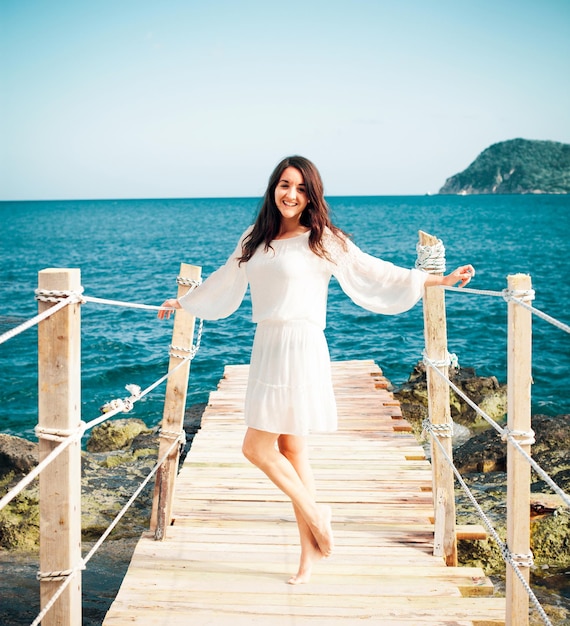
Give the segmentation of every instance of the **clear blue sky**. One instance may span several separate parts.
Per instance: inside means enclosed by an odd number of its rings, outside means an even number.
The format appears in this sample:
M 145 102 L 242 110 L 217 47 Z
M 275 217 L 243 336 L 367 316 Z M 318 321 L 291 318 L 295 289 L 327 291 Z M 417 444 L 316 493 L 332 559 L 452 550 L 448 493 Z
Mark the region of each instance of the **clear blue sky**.
M 386 195 L 436 192 L 447 177 L 465 168 L 488 145 L 511 138 L 546 139 L 570 143 L 570 2 L 566 0 L 292 0 L 288 2 L 205 0 L 0 0 L 0 199 L 46 199 L 261 196 L 272 168 L 283 156 L 295 153 L 310 157 L 322 171 L 327 195 Z

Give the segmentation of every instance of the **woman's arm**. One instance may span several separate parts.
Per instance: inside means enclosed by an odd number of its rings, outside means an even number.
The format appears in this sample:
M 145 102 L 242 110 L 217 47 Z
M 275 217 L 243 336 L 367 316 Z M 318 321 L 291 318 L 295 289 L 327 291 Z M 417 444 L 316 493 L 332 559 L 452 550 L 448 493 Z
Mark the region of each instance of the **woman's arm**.
M 459 282 L 459 287 L 465 287 L 475 275 L 475 271 L 472 265 L 465 265 L 458 268 L 449 274 L 444 276 L 430 274 L 429 273 L 424 286 L 436 286 L 440 285 L 447 286 L 453 286 Z

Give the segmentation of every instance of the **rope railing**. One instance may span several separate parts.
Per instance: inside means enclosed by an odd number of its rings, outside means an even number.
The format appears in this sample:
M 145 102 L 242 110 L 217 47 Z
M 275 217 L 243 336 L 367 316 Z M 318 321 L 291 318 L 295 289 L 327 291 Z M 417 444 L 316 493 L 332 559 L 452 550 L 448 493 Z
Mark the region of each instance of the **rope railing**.
M 203 330 L 202 320 L 200 322 L 196 344 L 186 356 L 176 356 L 182 361 L 142 391 L 138 387 L 138 392 L 125 399 L 114 399 L 104 406 L 109 408 L 100 416 L 86 423 L 82 422 L 74 432 L 50 431 L 36 427 L 35 431 L 38 438 L 42 437 L 48 439 L 62 441 L 57 447 L 18 483 L 0 499 L 0 511 L 35 480 L 41 473 L 47 467 L 63 453 L 67 447 L 76 441 L 80 441 L 87 431 L 109 420 L 121 412 L 125 413 L 131 411 L 135 404 L 164 382 L 186 363 L 195 357 L 200 347 Z M 72 304 L 72 300 L 64 300 L 65 304 Z
M 484 290 L 468 288 L 461 288 L 446 286 L 442 287 L 447 291 L 451 291 L 459 293 L 478 295 L 491 296 L 503 298 L 507 302 L 512 302 L 526 309 L 547 322 L 565 332 L 570 334 L 570 325 L 567 324 L 555 318 L 535 307 L 529 304 L 517 294 L 511 292 L 507 289 L 500 291 Z M 532 289 L 528 294 L 529 300 L 535 294 Z
M 553 480 L 544 469 L 540 467 L 538 463 L 528 455 L 521 445 L 517 438 L 521 439 L 528 444 L 534 443 L 534 431 L 526 432 L 509 431 L 506 427 L 502 427 L 465 394 L 464 392 L 439 370 L 437 363 L 431 360 L 424 353 L 423 362 L 431 368 L 440 378 L 444 379 L 450 388 L 460 397 L 480 416 L 493 428 L 497 431 L 503 441 L 507 441 L 524 457 L 534 470 L 563 500 L 566 506 L 570 508 L 570 496 L 563 491 Z
M 37 289 L 35 292 L 36 300 L 46 302 L 54 302 L 54 306 L 0 335 L 0 344 L 1 344 L 15 337 L 38 324 L 42 321 L 48 318 L 69 304 L 75 303 L 79 302 L 83 304 L 88 302 L 96 304 L 100 304 L 153 311 L 174 311 L 174 309 L 160 306 L 129 302 L 84 295 L 82 289 L 77 292 L 57 290 L 41 290 Z M 187 279 L 179 276 L 177 282 L 193 288 L 201 284 L 200 280 Z
M 195 344 L 190 337 L 190 347 L 186 349 L 185 344 L 169 346 L 170 366 L 168 372 L 143 390 L 137 385 L 126 385 L 131 396 L 112 400 L 104 405 L 100 416 L 86 423 L 81 421 L 77 428 L 53 428 L 38 425 L 35 430 L 39 440 L 47 440 L 57 444 L 38 465 L 0 499 L 0 511 L 36 479 L 59 457 L 73 444 L 79 442 L 88 430 L 111 419 L 119 413 L 128 413 L 133 409 L 135 404 L 171 377 L 175 376 L 178 371 L 194 359 L 200 348 L 204 322 L 200 320 Z M 40 571 L 37 576 L 39 581 L 54 582 L 63 581 L 50 598 L 45 598 L 42 594 L 42 610 L 31 625 L 35 626 L 43 621 L 79 571 L 84 570 L 87 564 L 151 480 L 164 465 L 178 447 L 185 444 L 185 433 L 181 422 L 178 431 L 164 430 L 164 425 L 159 434 L 161 439 L 168 440 L 166 448 L 161 445 L 158 461 L 86 556 L 73 566 L 66 570 L 44 572 Z M 39 289 L 35 291 L 37 301 L 54 304 L 37 315 L 0 336 L 0 344 L 8 341 L 52 316 L 71 304 L 79 304 L 92 303 L 156 311 L 173 309 L 166 307 L 149 305 L 85 296 L 82 286 L 73 290 L 53 290 Z M 184 288 L 194 288 L 202 281 L 179 276 L 176 282 Z M 179 359 L 180 363 L 173 363 L 171 358 Z
M 69 294 L 66 298 L 60 299 L 56 305 L 33 317 L 21 324 L 0 335 L 0 344 L 1 344 L 15 337 L 38 324 L 64 308 L 68 305 L 80 301 L 81 295 L 79 294 Z
M 184 430 L 170 446 L 167 451 L 157 462 L 142 482 L 85 557 L 83 557 L 77 565 L 71 569 L 58 572 L 38 572 L 37 576 L 38 580 L 64 580 L 42 610 L 31 624 L 31 626 L 38 626 L 70 583 L 78 572 L 86 569 L 87 564 L 96 553 L 113 530 L 142 492 L 177 445 L 184 445 L 185 439 Z
M 102 415 L 86 423 L 81 422 L 76 429 L 64 430 L 36 428 L 38 438 L 59 442 L 42 462 L 0 500 L 0 510 L 29 485 L 50 464 L 73 443 L 81 440 L 86 431 L 108 420 L 122 412 L 126 413 L 132 410 L 135 403 L 147 395 L 195 357 L 200 347 L 204 323 L 200 320 L 196 343 L 189 348 L 171 344 L 169 356 L 181 360 L 165 374 L 142 391 L 137 385 L 127 386 L 131 394 L 128 398 L 112 400 L 105 405 Z M 71 569 L 59 572 L 39 572 L 38 577 L 42 580 L 53 580 L 62 579 L 63 583 L 44 607 L 31 626 L 39 624 L 79 571 L 83 569 L 142 491 L 180 443 L 183 433 L 166 430 L 162 436 L 170 440 L 169 445 L 149 474 L 87 555 Z M 533 555 L 511 554 L 494 529 L 456 468 L 439 439 L 451 436 L 451 424 L 428 424 L 423 425 L 431 435 L 468 497 L 474 504 L 501 551 L 506 562 L 510 565 L 539 612 L 545 624 L 551 624 L 518 566 L 528 567 Z M 36 297 L 40 301 L 54 303 L 54 306 L 0 336 L 0 344 L 20 334 L 71 304 L 90 303 L 156 311 L 173 309 L 150 305 L 140 304 L 83 295 L 83 288 L 76 291 L 37 290 Z M 562 499 L 570 508 L 570 498 L 521 446 L 532 444 L 532 430 L 528 432 L 510 431 L 498 424 L 483 411 L 441 372 L 440 368 L 452 364 L 452 359 L 433 360 L 424 355 L 426 365 L 446 381 L 447 385 L 497 431 L 499 435 L 519 452 L 531 466 Z M 499 291 L 446 287 L 446 290 L 469 294 L 499 297 L 523 307 L 565 332 L 570 332 L 570 327 L 527 303 L 534 298 L 534 290 L 522 292 L 505 290 Z M 434 256 L 427 245 L 421 252 L 423 256 L 423 267 L 432 272 L 445 271 L 445 261 L 437 258 L 443 253 L 440 248 Z M 195 288 L 201 281 L 178 277 L 178 284 Z
M 198 343 L 196 349 L 166 374 L 145 389 L 124 400 L 114 400 L 115 406 L 101 416 L 81 425 L 75 432 L 69 433 L 60 432 L 55 433 L 37 432 L 41 429 L 36 429 L 38 436 L 50 439 L 64 439 L 42 462 L 0 500 L 0 510 L 29 485 L 52 462 L 72 443 L 81 439 L 88 430 L 110 419 L 121 412 L 128 412 L 133 409 L 134 404 L 166 380 L 188 361 L 192 360 L 199 348 Z M 81 560 L 79 564 L 70 570 L 46 573 L 38 571 L 38 580 L 57 580 L 62 579 L 64 581 L 31 625 L 38 626 L 72 580 L 74 575 L 78 572 L 85 569 L 87 564 L 104 542 L 143 490 L 178 444 L 183 447 L 185 440 L 185 431 L 180 433 L 165 433 L 165 437 L 173 441 L 169 447 L 152 469 L 86 556 Z
M 545 624 L 552 624 L 529 586 L 529 569 L 533 563 L 530 548 L 530 531 L 528 501 L 532 468 L 561 499 L 565 506 L 570 507 L 570 498 L 530 456 L 530 448 L 534 441 L 534 433 L 531 427 L 531 394 L 532 314 L 537 316 L 565 332 L 570 332 L 570 326 L 532 306 L 535 295 L 529 275 L 523 274 L 508 275 L 508 288 L 498 291 L 444 286 L 442 290 L 428 290 L 423 299 L 426 347 L 424 354 L 427 378 L 429 419 L 424 422 L 424 430 L 431 434 L 434 490 L 443 504 L 435 510 L 434 553 L 442 554 L 450 565 L 456 558 L 456 546 L 454 480 L 458 480 L 500 548 L 504 559 L 511 566 L 506 569 L 506 598 L 507 602 L 506 623 L 510 626 L 528 626 L 528 599 L 530 598 Z M 451 361 L 447 349 L 447 335 L 445 313 L 445 301 L 443 289 L 460 293 L 502 298 L 508 305 L 508 425 L 503 429 L 448 379 L 448 371 Z M 451 441 L 453 424 L 450 411 L 449 389 L 451 389 L 494 429 L 517 453 L 507 450 L 507 541 L 503 544 L 453 463 Z M 445 247 L 436 237 L 420 231 L 419 236 L 417 268 L 441 275 L 445 272 Z
M 524 565 L 528 567 L 532 565 L 532 554 L 528 555 L 520 555 L 511 553 L 506 543 L 502 541 L 491 521 L 478 502 L 439 440 L 440 434 L 433 426 L 429 420 L 424 420 L 423 426 L 425 431 L 430 434 L 432 439 L 437 445 L 441 453 L 451 469 L 460 485 L 473 505 L 491 535 L 499 548 L 504 561 L 509 564 L 525 589 L 530 599 L 543 621 L 548 626 L 553 626 L 551 622 L 536 596 L 520 570 L 519 563 L 524 561 Z M 434 432 L 437 436 L 433 436 Z

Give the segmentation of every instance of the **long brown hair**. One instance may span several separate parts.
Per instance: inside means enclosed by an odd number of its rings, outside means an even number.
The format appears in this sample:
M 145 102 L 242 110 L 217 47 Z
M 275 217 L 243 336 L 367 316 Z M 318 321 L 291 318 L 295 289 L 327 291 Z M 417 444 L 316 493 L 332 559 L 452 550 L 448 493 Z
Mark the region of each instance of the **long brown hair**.
M 275 190 L 285 169 L 289 167 L 294 167 L 300 172 L 303 178 L 309 203 L 300 217 L 300 223 L 310 229 L 309 242 L 310 249 L 316 254 L 324 258 L 329 258 L 322 240 L 327 227 L 336 235 L 341 235 L 342 231 L 332 224 L 329 214 L 329 207 L 324 197 L 324 189 L 321 177 L 315 165 L 306 158 L 299 156 L 291 156 L 285 158 L 279 163 L 271 174 L 261 207 L 251 232 L 245 238 L 243 244 L 243 254 L 239 259 L 239 263 L 246 262 L 252 257 L 261 243 L 265 244 L 265 251 L 271 247 L 271 243 L 279 233 L 281 222 L 281 215 L 275 203 Z

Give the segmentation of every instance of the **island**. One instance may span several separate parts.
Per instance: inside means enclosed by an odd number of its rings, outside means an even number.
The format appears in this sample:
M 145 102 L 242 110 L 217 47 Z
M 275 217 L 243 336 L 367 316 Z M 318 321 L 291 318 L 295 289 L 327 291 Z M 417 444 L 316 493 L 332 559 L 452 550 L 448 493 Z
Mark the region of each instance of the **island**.
M 570 144 L 543 140 L 530 140 L 518 138 L 493 144 L 482 152 L 465 170 L 448 178 L 438 193 L 466 195 L 475 194 L 565 194 L 570 193 Z

